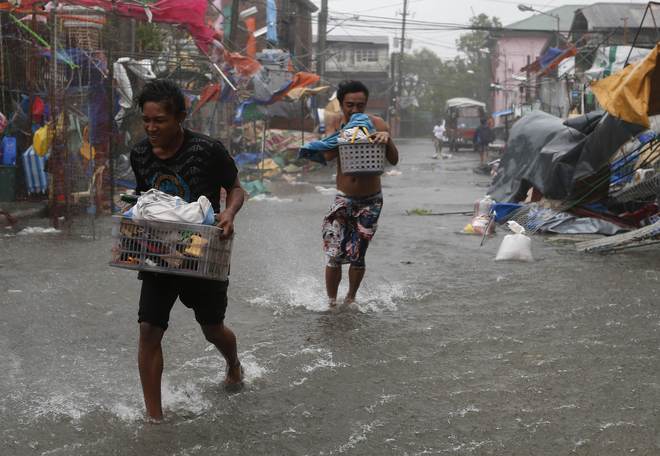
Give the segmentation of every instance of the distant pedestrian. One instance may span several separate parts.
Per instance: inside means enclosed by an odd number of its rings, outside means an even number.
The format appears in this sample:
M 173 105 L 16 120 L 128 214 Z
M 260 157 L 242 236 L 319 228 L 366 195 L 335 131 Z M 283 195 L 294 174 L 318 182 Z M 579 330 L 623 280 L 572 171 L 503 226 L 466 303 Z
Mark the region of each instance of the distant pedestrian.
M 442 150 L 442 146 L 445 136 L 446 129 L 445 126 L 445 122 L 446 121 L 442 120 L 436 124 L 433 128 L 433 138 L 435 153 L 432 158 L 438 158 Z
M 366 269 L 365 256 L 370 241 L 375 233 L 383 202 L 380 175 L 344 175 L 338 158 L 336 182 L 338 192 L 330 210 L 324 219 L 322 226 L 323 248 L 326 256 L 325 283 L 330 306 L 336 306 L 338 289 L 342 276 L 342 264 L 350 264 L 348 275 L 349 287 L 344 303 L 348 304 L 354 301 Z M 367 87 L 359 81 L 344 81 L 339 86 L 337 93 L 342 115 L 340 128 L 348 122 L 353 114 L 365 112 L 369 94 Z M 374 142 L 386 144 L 386 160 L 393 165 L 398 164 L 398 151 L 389 134 L 387 123 L 380 117 L 369 115 L 369 119 L 377 131 L 372 136 Z M 338 157 L 338 149 L 326 152 L 326 159 L 330 160 Z
M 493 141 L 492 134 L 492 129 L 489 127 L 487 118 L 483 117 L 480 120 L 480 124 L 475 133 L 474 142 L 475 147 L 478 151 L 480 155 L 480 165 L 483 166 L 487 163 L 488 149 L 489 144 Z
M 179 197 L 189 202 L 196 201 L 202 194 L 210 200 L 216 213 L 217 225 L 223 229 L 223 236 L 230 236 L 234 229 L 234 218 L 244 202 L 244 192 L 240 185 L 236 165 L 220 141 L 183 128 L 182 123 L 186 115 L 183 93 L 175 84 L 166 80 L 153 80 L 146 84 L 138 99 L 147 138 L 135 145 L 131 152 L 131 165 L 136 177 L 138 193 L 154 188 Z M 227 368 L 225 385 L 241 385 L 242 371 L 237 352 L 236 337 L 229 327 L 224 326 L 228 281 L 217 281 L 141 271 L 138 276 L 142 283 L 138 314 L 139 332 L 138 363 L 147 415 L 154 420 L 162 420 L 161 383 L 164 362 L 161 342 L 168 325 L 170 311 L 178 297 L 187 308 L 192 308 L 207 340 L 218 349 L 226 360 Z M 225 211 L 219 212 L 221 187 L 227 191 Z

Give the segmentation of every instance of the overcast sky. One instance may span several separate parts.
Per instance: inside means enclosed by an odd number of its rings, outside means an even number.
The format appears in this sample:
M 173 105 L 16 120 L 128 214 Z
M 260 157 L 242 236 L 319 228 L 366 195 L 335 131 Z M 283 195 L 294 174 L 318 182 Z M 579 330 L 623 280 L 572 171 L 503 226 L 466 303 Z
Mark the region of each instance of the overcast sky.
M 468 24 L 470 17 L 474 14 L 484 13 L 490 16 L 497 16 L 505 26 L 528 17 L 534 13 L 518 11 L 517 5 L 521 2 L 542 11 L 546 11 L 565 4 L 595 4 L 598 0 L 534 0 L 527 2 L 512 0 L 408 0 L 409 19 L 415 20 L 448 23 Z M 345 13 L 361 15 L 360 20 L 367 21 L 367 15 L 392 18 L 400 21 L 403 7 L 403 0 L 327 0 L 330 17 L 345 17 Z M 430 48 L 443 58 L 456 56 L 455 41 L 462 31 L 412 31 L 405 36 L 413 39 L 413 49 L 424 47 Z M 383 35 L 396 36 L 397 31 L 390 29 L 361 28 L 354 23 L 339 23 L 335 20 L 330 20 L 328 26 L 329 34 L 346 35 Z M 320 7 L 321 0 L 311 0 Z M 316 22 L 314 22 L 314 33 L 316 33 Z M 641 3 L 637 0 L 628 3 Z

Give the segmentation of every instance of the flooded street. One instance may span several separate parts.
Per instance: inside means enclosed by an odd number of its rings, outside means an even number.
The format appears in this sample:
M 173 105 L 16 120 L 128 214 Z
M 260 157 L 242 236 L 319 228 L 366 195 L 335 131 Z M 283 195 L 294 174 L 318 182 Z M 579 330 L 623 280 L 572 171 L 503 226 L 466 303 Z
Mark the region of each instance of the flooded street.
M 137 305 L 140 284 L 134 272 L 110 267 L 110 219 L 97 221 L 97 239 L 59 234 L 1 235 L 0 246 L 0 455 L 332 455 L 410 455 L 433 454 L 478 455 L 594 455 L 655 454 L 660 453 L 660 261 L 657 248 L 606 256 L 577 253 L 573 244 L 552 242 L 550 237 L 533 236 L 534 263 L 494 263 L 494 257 L 505 230 L 479 248 L 480 237 L 458 233 L 470 219 L 464 216 L 407 216 L 405 210 L 424 208 L 439 212 L 471 211 L 473 202 L 485 193 L 489 178 L 471 172 L 479 157 L 466 149 L 445 160 L 433 160 L 430 140 L 400 142 L 400 176 L 383 176 L 384 206 L 377 233 L 367 256 L 367 273 L 355 307 L 327 310 L 320 233 L 321 220 L 332 200 L 333 181 L 330 170 L 301 178 L 306 185 L 277 184 L 272 197 L 246 203 L 237 220 L 226 322 L 238 335 L 239 353 L 246 370 L 246 386 L 240 393 L 226 393 L 221 385 L 226 365 L 216 350 L 206 342 L 190 310 L 176 303 L 164 341 L 164 404 L 166 420 L 162 425 L 145 424 L 137 367 Z M 347 291 L 346 271 L 339 296 Z

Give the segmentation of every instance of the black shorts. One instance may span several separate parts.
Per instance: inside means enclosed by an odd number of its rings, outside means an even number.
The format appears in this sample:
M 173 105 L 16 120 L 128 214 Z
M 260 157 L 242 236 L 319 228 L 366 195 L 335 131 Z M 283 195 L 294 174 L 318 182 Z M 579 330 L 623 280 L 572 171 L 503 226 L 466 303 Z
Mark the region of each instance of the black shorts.
M 227 303 L 227 295 L 228 281 L 218 281 L 164 274 L 141 272 L 139 277 L 142 281 L 138 315 L 138 322 L 146 322 L 160 327 L 167 330 L 170 312 L 178 296 L 185 306 L 194 310 L 196 321 L 201 325 L 223 324 Z

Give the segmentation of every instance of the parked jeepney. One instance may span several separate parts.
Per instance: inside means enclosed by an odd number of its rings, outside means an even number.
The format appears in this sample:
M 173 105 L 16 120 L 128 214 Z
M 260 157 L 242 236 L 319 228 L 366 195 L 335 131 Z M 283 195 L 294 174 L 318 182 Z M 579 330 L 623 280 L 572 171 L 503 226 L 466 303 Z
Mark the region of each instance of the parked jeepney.
M 473 147 L 473 143 L 476 130 L 480 124 L 480 120 L 485 117 L 486 104 L 469 98 L 460 98 L 447 99 L 445 107 L 446 119 L 446 133 L 450 149 L 457 152 L 460 147 Z

